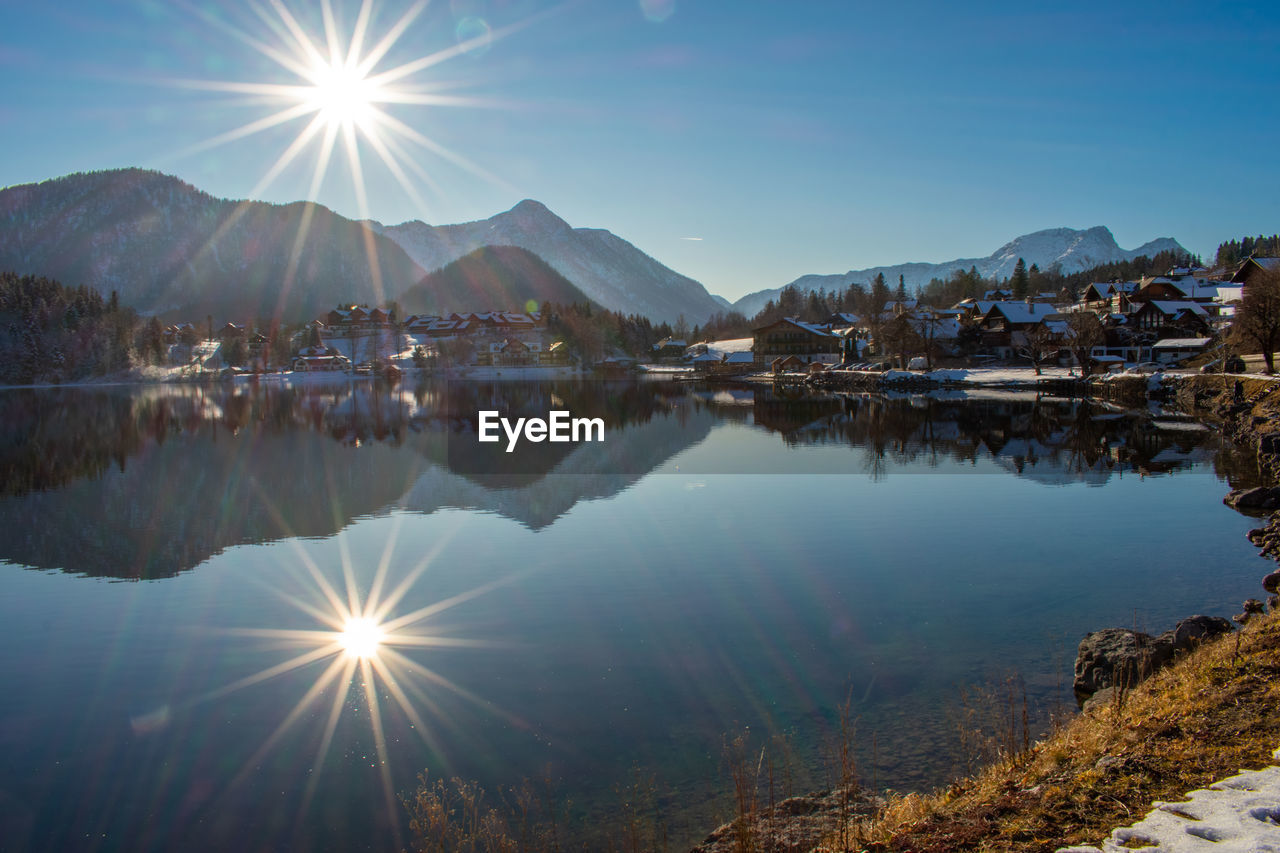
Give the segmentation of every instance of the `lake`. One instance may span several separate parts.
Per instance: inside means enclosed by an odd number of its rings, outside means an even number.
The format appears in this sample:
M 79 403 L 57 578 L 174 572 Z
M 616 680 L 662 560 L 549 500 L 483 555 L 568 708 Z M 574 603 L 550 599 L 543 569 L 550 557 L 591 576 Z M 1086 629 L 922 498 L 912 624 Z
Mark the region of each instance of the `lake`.
M 1160 632 L 1193 612 L 1230 616 L 1268 570 L 1243 535 L 1254 523 L 1221 504 L 1229 487 L 1251 484 L 1251 460 L 1197 424 L 1169 413 L 1000 391 L 879 396 L 639 382 L 384 385 L 334 383 L 0 391 L 0 678 L 0 833 L 7 851 L 393 850 L 408 842 L 406 813 L 395 797 L 414 788 L 418 773 L 475 779 L 497 796 L 525 778 L 549 778 L 578 838 L 618 811 L 616 791 L 641 780 L 678 850 L 730 815 L 724 745 L 745 730 L 753 751 L 772 740 L 780 789 L 798 793 L 831 782 L 830 745 L 843 701 L 857 721 L 856 751 L 864 783 L 905 790 L 942 784 L 976 760 L 968 730 L 995 710 L 986 693 L 1024 690 L 1035 727 L 1068 708 L 1075 647 L 1084 632 L 1115 625 Z M 526 412 L 560 409 L 605 420 L 603 443 L 521 445 L 512 453 L 474 441 L 479 409 Z M 381 626 L 383 644 L 364 658 L 337 643 L 345 616 L 369 613 Z

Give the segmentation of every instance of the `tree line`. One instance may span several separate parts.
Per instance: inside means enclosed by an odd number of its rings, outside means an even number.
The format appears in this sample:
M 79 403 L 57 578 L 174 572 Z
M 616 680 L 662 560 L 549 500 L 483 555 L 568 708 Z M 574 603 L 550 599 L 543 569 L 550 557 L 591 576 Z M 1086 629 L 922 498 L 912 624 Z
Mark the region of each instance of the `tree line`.
M 98 291 L 85 287 L 69 288 L 49 278 L 0 271 L 0 381 L 9 384 L 55 381 L 74 381 L 103 375 L 129 368 L 138 357 L 138 342 L 134 339 L 139 325 L 136 311 L 120 304 L 116 292 L 105 299 Z

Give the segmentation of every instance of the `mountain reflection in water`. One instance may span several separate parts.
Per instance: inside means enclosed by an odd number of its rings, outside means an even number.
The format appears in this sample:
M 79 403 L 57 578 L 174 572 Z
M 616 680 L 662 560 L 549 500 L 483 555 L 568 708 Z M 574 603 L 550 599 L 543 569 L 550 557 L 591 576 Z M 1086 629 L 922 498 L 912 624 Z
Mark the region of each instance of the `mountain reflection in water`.
M 551 524 L 580 501 L 609 498 L 704 439 L 718 423 L 735 423 L 779 434 L 788 446 L 847 445 L 860 449 L 866 472 L 880 478 L 905 465 L 988 459 L 1017 475 L 1047 482 L 1102 482 L 1112 476 L 1161 474 L 1208 461 L 1232 486 L 1251 485 L 1249 460 L 1208 430 L 1179 417 L 1019 392 L 938 393 L 909 395 L 825 394 L 771 388 L 717 389 L 654 382 L 436 383 L 394 388 L 368 382 L 332 384 L 17 390 L 0 393 L 1 507 L 10 523 L 0 530 L 0 560 L 97 576 L 137 579 L 172 577 L 237 544 L 333 535 L 355 519 L 400 508 L 428 514 L 449 507 L 490 511 L 537 530 Z M 606 441 L 576 445 L 522 442 L 513 452 L 476 442 L 477 412 L 483 409 L 530 414 L 559 409 L 605 421 Z
M 1007 392 L 871 395 L 639 382 L 385 386 L 342 378 L 296 385 L 15 390 L 1 392 L 0 577 L 0 691 L 0 847 L 25 851 L 225 851 L 251 837 L 263 850 L 401 849 L 405 815 L 393 794 L 412 790 L 418 773 L 478 780 L 496 799 L 527 778 L 553 778 L 584 832 L 620 814 L 611 791 L 653 773 L 673 848 L 695 841 L 727 815 L 721 745 L 748 728 L 755 744 L 783 742 L 788 791 L 828 786 L 825 751 L 841 701 L 854 700 L 864 782 L 915 791 L 947 782 L 970 760 L 957 738 L 957 689 L 1018 674 L 1035 728 L 1068 692 L 1075 647 L 1082 632 L 1119 623 L 1161 631 L 1189 613 L 1230 614 L 1263 571 L 1244 534 L 1251 522 L 1221 504 L 1224 483 L 1247 485 L 1251 465 L 1211 430 L 1174 414 Z M 479 445 L 476 415 L 488 408 L 523 417 L 561 410 L 606 422 L 603 443 Z M 347 656 L 350 621 L 368 620 L 376 650 Z M 155 581 L 112 584 L 82 575 Z

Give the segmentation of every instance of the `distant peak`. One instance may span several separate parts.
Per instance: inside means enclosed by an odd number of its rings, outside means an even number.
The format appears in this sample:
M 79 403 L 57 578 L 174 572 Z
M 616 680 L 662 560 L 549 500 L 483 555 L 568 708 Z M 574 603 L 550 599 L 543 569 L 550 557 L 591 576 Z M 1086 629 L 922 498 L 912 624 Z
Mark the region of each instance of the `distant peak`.
M 552 213 L 543 203 L 533 199 L 526 198 L 515 205 L 510 212 Z
M 526 199 L 521 201 L 504 214 L 499 214 L 495 219 L 513 220 L 522 229 L 534 227 L 540 230 L 555 229 L 569 229 L 568 224 L 541 202 L 531 199 Z

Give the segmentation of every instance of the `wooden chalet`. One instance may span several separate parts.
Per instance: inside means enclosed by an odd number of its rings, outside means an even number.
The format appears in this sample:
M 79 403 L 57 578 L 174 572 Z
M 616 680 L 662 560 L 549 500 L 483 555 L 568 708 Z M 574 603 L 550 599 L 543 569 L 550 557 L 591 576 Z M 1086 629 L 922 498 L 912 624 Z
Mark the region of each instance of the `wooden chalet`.
M 1140 308 L 1132 315 L 1132 328 L 1148 333 L 1154 333 L 1158 338 L 1167 337 L 1188 337 L 1206 335 L 1210 332 L 1210 314 L 1200 303 L 1188 301 L 1152 300 L 1142 304 Z
M 830 332 L 815 325 L 804 323 L 792 318 L 785 318 L 752 330 L 754 359 L 758 365 L 771 365 L 777 358 L 798 357 L 803 364 L 815 361 L 834 364 L 839 360 L 840 338 Z
M 1251 256 L 1245 260 L 1231 277 L 1230 282 L 1247 286 L 1269 272 L 1280 269 L 1280 258 L 1270 257 L 1257 257 Z

